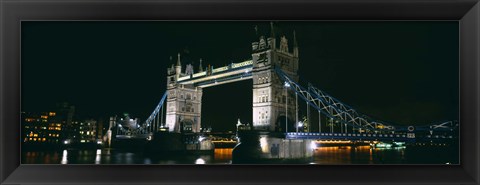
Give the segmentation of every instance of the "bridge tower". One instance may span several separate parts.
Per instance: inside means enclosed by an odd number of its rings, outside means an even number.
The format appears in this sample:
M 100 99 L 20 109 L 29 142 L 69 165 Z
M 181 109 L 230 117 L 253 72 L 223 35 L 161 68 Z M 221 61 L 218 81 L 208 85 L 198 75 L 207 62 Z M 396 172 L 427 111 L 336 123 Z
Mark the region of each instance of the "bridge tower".
M 296 119 L 295 106 L 295 94 L 290 90 L 286 90 L 283 83 L 275 72 L 275 67 L 279 67 L 294 80 L 298 82 L 298 48 L 296 40 L 295 32 L 293 33 L 294 41 L 293 52 L 289 52 L 288 39 L 284 36 L 282 36 L 278 47 L 273 23 L 271 23 L 271 33 L 269 38 L 265 39 L 262 35 L 257 42 L 252 42 L 252 56 L 253 66 L 252 70 L 253 82 L 253 127 L 258 130 L 285 132 L 285 127 L 286 117 L 288 120 L 288 130 L 293 131 Z
M 200 132 L 201 122 L 201 108 L 202 92 L 202 88 L 187 84 L 178 84 L 177 81 L 182 77 L 188 76 L 193 74 L 193 68 L 191 65 L 187 65 L 185 72 L 186 73 L 182 73 L 182 69 L 181 58 L 180 54 L 178 54 L 177 62 L 175 66 L 172 65 L 167 71 L 167 95 L 166 126 L 169 127 L 169 132 L 174 132 L 178 133 L 183 132 Z

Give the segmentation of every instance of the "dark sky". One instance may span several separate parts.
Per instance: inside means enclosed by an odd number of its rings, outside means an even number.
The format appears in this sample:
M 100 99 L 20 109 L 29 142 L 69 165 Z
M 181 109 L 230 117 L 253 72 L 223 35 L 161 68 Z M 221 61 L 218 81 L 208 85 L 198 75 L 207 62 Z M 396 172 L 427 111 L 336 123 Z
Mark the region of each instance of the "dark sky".
M 202 58 L 204 67 L 208 64 L 219 66 L 251 58 L 251 42 L 258 39 L 254 27 L 258 25 L 259 34 L 270 35 L 269 22 L 205 22 L 151 21 L 120 22 L 22 22 L 22 111 L 48 111 L 58 102 L 67 101 L 76 106 L 78 117 L 83 118 L 98 118 L 126 112 L 143 120 L 152 112 L 166 88 L 166 68 L 171 65 L 170 56 L 188 51 L 197 71 L 198 59 Z M 445 120 L 458 120 L 459 42 L 458 22 L 399 21 L 385 22 L 283 22 L 275 22 L 277 36 L 286 35 L 292 45 L 292 31 L 296 30 L 300 56 L 299 72 L 302 83 L 309 82 L 359 111 L 378 119 L 400 124 L 424 124 Z M 252 81 L 248 80 L 204 89 L 202 109 L 202 124 L 213 126 L 214 130 L 233 129 L 237 119 L 251 123 Z

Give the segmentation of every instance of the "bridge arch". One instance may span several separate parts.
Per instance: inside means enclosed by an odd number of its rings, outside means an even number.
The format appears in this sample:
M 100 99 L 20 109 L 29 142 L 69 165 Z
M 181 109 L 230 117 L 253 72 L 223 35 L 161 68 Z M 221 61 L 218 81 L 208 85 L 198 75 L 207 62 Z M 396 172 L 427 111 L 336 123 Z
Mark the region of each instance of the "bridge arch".
M 181 132 L 187 133 L 192 132 L 194 132 L 194 121 L 190 119 L 183 119 L 182 121 L 181 119 L 180 126 Z

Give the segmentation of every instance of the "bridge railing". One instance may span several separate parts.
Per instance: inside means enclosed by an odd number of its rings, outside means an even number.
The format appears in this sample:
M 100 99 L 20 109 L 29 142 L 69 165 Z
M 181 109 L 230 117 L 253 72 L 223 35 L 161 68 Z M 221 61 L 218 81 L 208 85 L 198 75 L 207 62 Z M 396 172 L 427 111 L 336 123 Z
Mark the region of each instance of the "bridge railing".
M 289 88 L 295 91 L 295 93 L 301 97 L 307 104 L 313 107 L 318 111 L 329 118 L 336 120 L 343 124 L 357 128 L 364 129 L 369 131 L 386 132 L 391 132 L 394 130 L 388 129 L 393 127 L 385 127 L 381 129 L 377 128 L 372 124 L 364 124 L 368 123 L 363 117 L 359 117 L 351 114 L 339 108 L 332 102 L 326 101 L 323 97 L 319 97 L 303 87 L 294 81 L 278 67 L 276 67 L 275 70 L 282 80 L 289 84 Z
M 383 132 L 392 132 L 392 133 L 400 131 L 413 131 L 415 127 L 424 130 L 430 129 L 431 133 L 434 130 L 452 130 L 459 125 L 455 125 L 452 121 L 442 122 L 438 124 L 419 126 L 401 126 L 390 124 L 384 121 L 376 120 L 358 112 L 354 109 L 335 98 L 309 84 L 308 90 L 293 80 L 276 65 L 275 70 L 280 78 L 289 84 L 289 88 L 295 91 L 296 95 L 298 95 L 309 105 L 315 108 L 322 114 L 343 124 L 358 128 L 364 129 L 368 131 Z
M 135 132 L 138 134 L 145 134 L 149 133 L 153 131 L 155 127 L 159 127 L 161 123 L 156 123 L 156 125 L 155 125 L 151 123 L 155 121 L 155 119 L 159 120 L 159 113 L 163 113 L 163 108 L 165 105 L 165 101 L 167 97 L 168 92 L 165 92 L 162 97 L 161 99 L 153 111 L 150 115 L 146 120 L 146 121 L 142 123 L 139 127 L 140 128 L 135 129 Z M 162 122 L 163 120 L 163 116 L 161 116 L 161 121 L 156 121 L 158 122 Z

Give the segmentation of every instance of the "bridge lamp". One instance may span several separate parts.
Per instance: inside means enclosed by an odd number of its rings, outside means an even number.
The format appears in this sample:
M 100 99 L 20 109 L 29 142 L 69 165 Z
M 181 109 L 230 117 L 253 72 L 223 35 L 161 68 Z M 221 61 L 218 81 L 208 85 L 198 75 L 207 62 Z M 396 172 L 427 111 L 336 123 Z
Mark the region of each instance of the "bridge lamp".
M 303 127 L 303 123 L 304 122 L 300 121 L 297 123 L 297 127 L 301 127 L 299 128 Z M 297 131 L 298 133 L 298 128 Z
M 311 141 L 310 146 L 311 149 L 314 150 L 318 147 L 317 146 L 315 142 L 316 141 Z
M 285 90 L 285 111 L 286 109 L 285 116 L 285 133 L 288 133 L 288 95 L 287 88 L 291 86 L 290 85 L 286 80 L 284 84 Z

